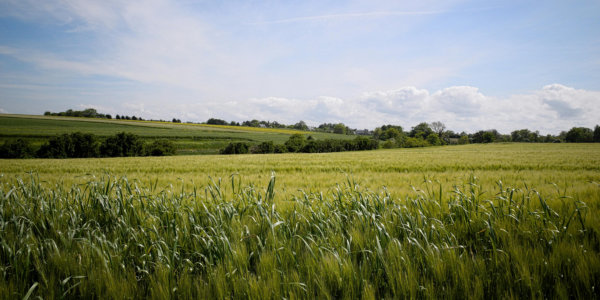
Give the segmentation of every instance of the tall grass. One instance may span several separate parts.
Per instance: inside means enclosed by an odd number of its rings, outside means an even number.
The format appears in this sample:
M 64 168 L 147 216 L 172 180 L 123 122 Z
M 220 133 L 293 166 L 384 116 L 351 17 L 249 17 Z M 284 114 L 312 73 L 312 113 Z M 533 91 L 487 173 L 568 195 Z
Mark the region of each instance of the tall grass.
M 243 184 L 237 175 L 225 180 L 214 179 L 208 186 L 163 190 L 156 185 L 107 176 L 68 188 L 60 184 L 46 186 L 33 175 L 25 179 L 0 179 L 0 298 L 160 298 L 320 298 L 508 298 L 555 298 L 559 297 L 598 298 L 597 284 L 600 280 L 600 253 L 598 207 L 570 197 L 562 190 L 549 194 L 541 194 L 531 187 L 515 189 L 498 182 L 495 191 L 484 191 L 475 178 L 446 192 L 441 184 L 427 182 L 403 198 L 394 197 L 384 189 L 376 193 L 362 188 L 351 179 L 327 192 L 299 192 L 279 200 L 274 175 L 265 189 Z

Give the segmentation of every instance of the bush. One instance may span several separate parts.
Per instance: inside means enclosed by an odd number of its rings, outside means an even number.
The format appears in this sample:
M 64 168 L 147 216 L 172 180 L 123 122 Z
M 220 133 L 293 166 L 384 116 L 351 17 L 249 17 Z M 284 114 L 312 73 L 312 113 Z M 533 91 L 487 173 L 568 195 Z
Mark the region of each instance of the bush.
M 574 127 L 568 131 L 566 135 L 566 141 L 572 143 L 584 143 L 593 142 L 594 136 L 594 134 L 592 130 L 588 128 L 582 127 Z
M 166 140 L 162 139 L 164 140 L 157 140 L 150 144 L 146 146 L 145 153 L 149 156 L 163 156 L 174 155 L 176 151 L 175 145 L 172 141 Z
M 122 132 L 114 136 L 107 138 L 102 144 L 100 148 L 100 154 L 105 157 L 112 157 L 135 156 L 142 156 L 145 154 L 143 142 L 136 135 L 129 133 Z
M 211 118 L 207 120 L 206 124 L 215 125 L 228 125 L 228 124 L 225 120 L 213 118 Z
M 0 158 L 29 158 L 34 157 L 34 151 L 30 144 L 26 141 L 22 139 L 18 139 L 11 141 L 5 141 L 3 145 L 0 148 Z
M 428 143 L 434 146 L 441 145 L 441 142 L 438 135 L 436 133 L 432 133 L 428 135 L 426 139 Z
M 273 142 L 271 141 L 267 141 L 269 142 L 263 142 L 260 144 L 253 147 L 251 153 L 261 154 L 274 153 L 275 151 L 275 146 Z
M 94 135 L 77 132 L 70 134 L 65 134 L 51 138 L 47 143 L 43 144 L 37 152 L 37 156 L 41 158 L 74 158 L 97 157 L 100 155 L 98 138 Z
M 407 137 L 404 141 L 403 145 L 402 146 L 406 148 L 426 147 L 431 145 L 428 142 L 421 138 L 419 138 Z
M 286 146 L 281 144 L 277 144 L 274 149 L 274 153 L 287 153 L 288 151 L 287 147 Z
M 231 143 L 225 148 L 220 151 L 221 154 L 247 154 L 249 151 L 249 146 L 247 143 L 241 142 L 237 142 L 235 143 Z
M 286 146 L 288 151 L 291 152 L 300 152 L 301 149 L 303 149 L 306 143 L 306 140 L 303 134 L 294 134 L 285 142 L 285 146 Z

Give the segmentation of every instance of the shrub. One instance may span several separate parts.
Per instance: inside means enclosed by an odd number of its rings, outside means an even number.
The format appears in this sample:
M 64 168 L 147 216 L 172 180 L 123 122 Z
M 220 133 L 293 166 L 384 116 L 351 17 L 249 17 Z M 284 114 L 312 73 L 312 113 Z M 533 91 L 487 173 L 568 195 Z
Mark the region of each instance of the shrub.
M 166 140 L 162 139 L 164 140 L 157 140 L 146 146 L 146 155 L 151 156 L 161 156 L 174 155 L 176 151 L 175 145 L 172 141 Z
M 274 153 L 285 153 L 289 152 L 286 150 L 288 150 L 286 146 L 281 144 L 277 144 L 274 149 Z
M 247 143 L 241 142 L 237 142 L 235 143 L 231 143 L 225 148 L 220 151 L 221 154 L 247 154 L 249 151 L 249 146 Z
M 138 156 L 142 156 L 145 154 L 143 142 L 136 135 L 129 133 L 122 132 L 114 136 L 107 138 L 102 144 L 100 148 L 100 152 L 102 156 L 109 157 Z
M 26 141 L 22 139 L 18 139 L 11 141 L 5 141 L 3 145 L 0 148 L 0 158 L 30 158 L 34 156 L 34 151 L 30 144 Z
M 576 143 L 582 143 L 593 142 L 594 136 L 594 134 L 591 129 L 583 127 L 574 127 L 568 131 L 566 135 L 566 140 L 567 142 Z
M 301 134 L 294 134 L 285 142 L 285 146 L 286 146 L 288 151 L 291 152 L 298 152 L 303 148 L 306 143 L 306 141 L 305 137 Z
M 100 155 L 98 138 L 94 135 L 77 132 L 70 134 L 65 134 L 50 138 L 50 139 L 47 143 L 43 144 L 37 152 L 37 156 L 41 158 L 74 158 L 97 157 Z
M 269 142 L 263 142 L 260 144 L 253 147 L 251 152 L 254 153 L 261 154 L 274 153 L 275 151 L 275 146 L 273 142 L 271 141 L 267 141 Z

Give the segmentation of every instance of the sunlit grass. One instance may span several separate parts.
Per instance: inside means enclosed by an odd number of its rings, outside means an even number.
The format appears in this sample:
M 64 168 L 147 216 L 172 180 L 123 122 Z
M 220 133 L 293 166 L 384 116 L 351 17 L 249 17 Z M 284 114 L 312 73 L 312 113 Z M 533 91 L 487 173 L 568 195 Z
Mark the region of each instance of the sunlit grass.
M 543 194 L 536 191 L 534 186 L 519 190 L 497 181 L 495 188 L 485 191 L 474 176 L 445 193 L 440 184 L 425 182 L 404 197 L 393 197 L 384 189 L 374 192 L 366 191 L 350 178 L 328 192 L 296 192 L 282 196 L 277 193 L 277 178 L 272 176 L 263 187 L 244 185 L 238 176 L 187 189 L 163 189 L 154 184 L 145 185 L 107 175 L 84 184 L 71 186 L 41 184 L 34 175 L 23 180 L 2 181 L 0 188 L 0 270 L 5 278 L 0 284 L 0 298 L 36 297 L 103 298 L 322 298 L 491 298 L 595 298 L 600 277 L 599 217 L 597 207 L 559 192 Z

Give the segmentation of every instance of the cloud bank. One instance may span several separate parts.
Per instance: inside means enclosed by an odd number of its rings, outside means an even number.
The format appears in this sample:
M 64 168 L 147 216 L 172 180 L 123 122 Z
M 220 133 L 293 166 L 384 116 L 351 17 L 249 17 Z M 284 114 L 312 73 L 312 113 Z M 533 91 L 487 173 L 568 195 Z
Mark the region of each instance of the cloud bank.
M 204 102 L 192 103 L 167 109 L 158 105 L 137 104 L 126 104 L 126 108 L 140 115 L 168 119 L 173 116 L 182 116 L 190 121 L 203 121 L 212 117 L 239 121 L 255 119 L 276 121 L 289 124 L 302 120 L 313 126 L 326 122 L 341 122 L 356 128 L 372 128 L 386 124 L 401 125 L 407 129 L 421 122 L 443 121 L 450 130 L 471 132 L 479 130 L 495 129 L 505 133 L 524 128 L 555 134 L 575 126 L 592 127 L 600 123 L 600 92 L 576 89 L 558 84 L 551 84 L 530 93 L 515 95 L 505 98 L 487 96 L 475 87 L 467 86 L 455 86 L 432 92 L 414 87 L 404 87 L 392 90 L 367 92 L 354 98 L 345 99 L 329 96 L 322 96 L 311 99 L 276 97 L 254 98 L 245 100 Z

